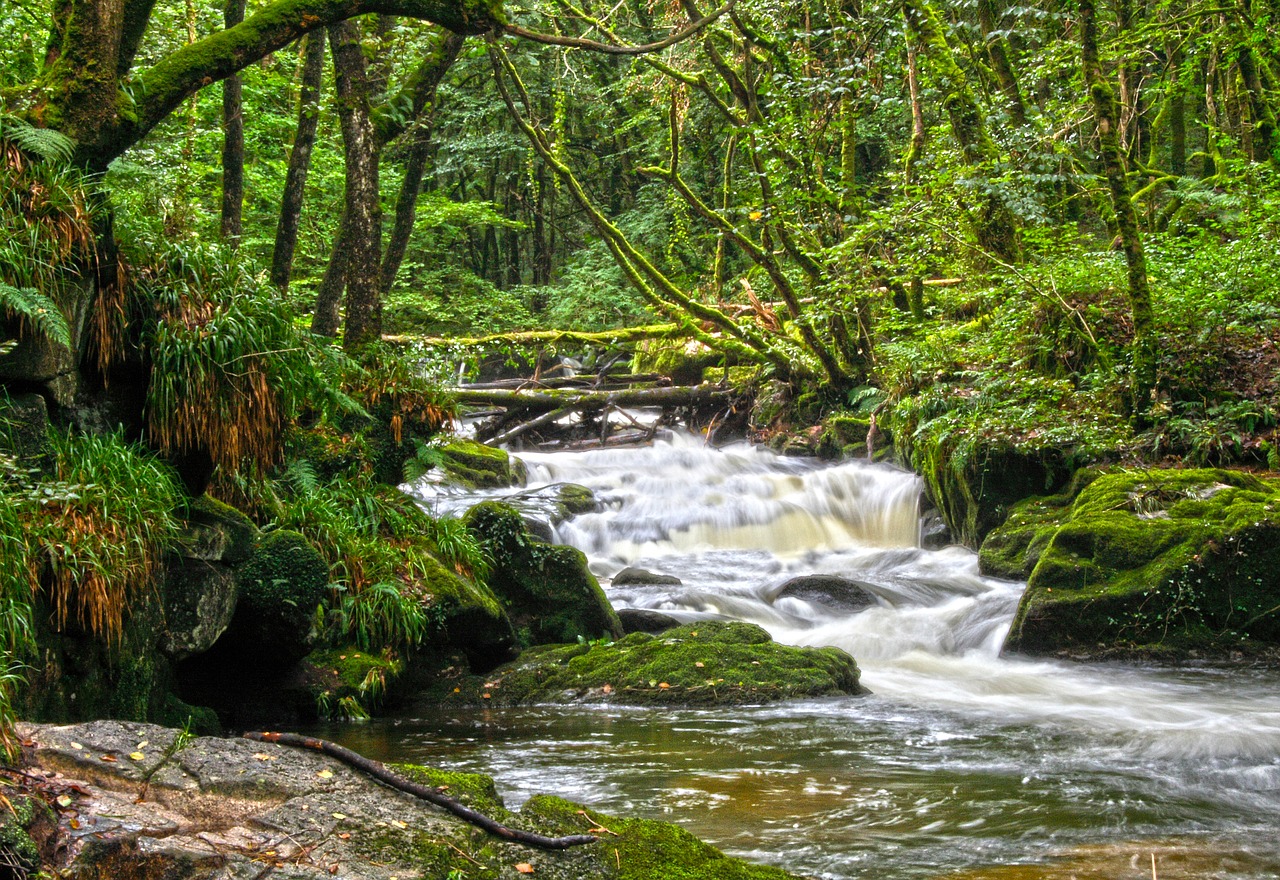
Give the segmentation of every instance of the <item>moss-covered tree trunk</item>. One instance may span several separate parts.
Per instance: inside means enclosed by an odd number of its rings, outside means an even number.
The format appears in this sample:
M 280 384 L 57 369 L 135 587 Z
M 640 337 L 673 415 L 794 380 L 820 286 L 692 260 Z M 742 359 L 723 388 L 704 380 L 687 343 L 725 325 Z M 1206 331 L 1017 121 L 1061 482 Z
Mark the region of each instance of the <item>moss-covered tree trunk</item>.
M 271 282 L 282 290 L 287 288 L 292 270 L 307 177 L 319 122 L 320 104 L 320 90 L 324 67 L 325 43 L 323 32 L 312 32 L 305 37 L 305 56 L 300 87 L 299 114 L 293 146 L 290 152 L 274 246 L 271 273 Z
M 1133 355 L 1133 408 L 1140 418 L 1149 410 L 1156 372 L 1156 348 L 1153 325 L 1154 321 L 1143 245 L 1126 173 L 1126 163 L 1119 137 L 1119 105 L 1114 91 L 1103 73 L 1099 59 L 1094 0 L 1080 0 L 1082 70 L 1095 114 L 1099 154 L 1127 264 L 1129 306 L 1134 326 Z
M 371 98 L 366 59 L 361 46 L 359 26 L 354 22 L 347 21 L 331 27 L 329 33 L 335 73 L 339 117 L 344 141 L 345 191 L 341 252 L 334 255 L 346 263 L 346 317 L 343 339 L 344 348 L 354 350 L 381 338 L 381 300 L 378 267 L 381 255 L 381 210 L 379 196 L 379 170 L 380 148 L 371 115 Z
M 45 63 L 36 81 L 13 91 L 20 106 L 14 108 L 36 123 L 62 132 L 77 141 L 76 163 L 99 172 L 202 88 L 221 80 L 316 29 L 368 13 L 392 14 L 433 21 L 461 34 L 479 34 L 502 26 L 504 19 L 499 0 L 271 0 L 236 26 L 223 29 L 167 54 L 147 69 L 134 71 L 134 62 L 149 25 L 155 0 L 66 0 L 52 5 L 51 35 Z
M 1002 13 L 995 0 L 977 0 L 977 11 L 979 23 L 982 32 L 987 56 L 1001 92 L 1005 97 L 1011 120 L 1017 126 L 1021 127 L 1027 123 L 1026 106 L 1019 83 L 1012 64 L 1010 47 L 999 26 Z

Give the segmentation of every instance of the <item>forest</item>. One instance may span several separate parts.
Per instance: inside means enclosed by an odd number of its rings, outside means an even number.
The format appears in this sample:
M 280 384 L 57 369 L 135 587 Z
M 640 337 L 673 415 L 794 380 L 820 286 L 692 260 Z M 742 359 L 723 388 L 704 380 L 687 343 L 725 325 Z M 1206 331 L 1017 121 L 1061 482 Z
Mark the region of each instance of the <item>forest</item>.
M 267 720 L 366 719 L 395 709 L 415 687 L 449 700 L 534 646 L 621 640 L 625 629 L 578 551 L 542 542 L 501 504 L 441 515 L 396 487 L 436 477 L 474 488 L 520 485 L 523 464 L 496 445 L 554 439 L 554 421 L 579 411 L 578 434 L 607 442 L 609 409 L 654 402 L 681 413 L 709 444 L 745 439 L 788 457 L 886 461 L 918 474 L 939 541 L 978 550 L 983 575 L 1029 583 L 1004 649 L 1036 656 L 1152 662 L 1231 658 L 1276 664 L 1280 634 L 1280 4 L 1275 0 L 1032 0 L 753 0 L 592 3 L 587 0 L 0 0 L 0 740 L 11 760 L 22 753 L 22 722 L 140 721 L 210 735 Z M 501 407 L 478 441 L 455 434 L 455 418 Z M 561 519 L 593 508 L 585 489 L 555 496 Z M 742 685 L 745 694 L 791 694 L 793 683 Z M 570 585 L 551 599 L 530 570 Z M 817 664 L 857 693 L 827 655 Z M 229 681 L 248 682 L 254 698 L 226 692 Z M 562 378 L 569 363 L 592 381 Z

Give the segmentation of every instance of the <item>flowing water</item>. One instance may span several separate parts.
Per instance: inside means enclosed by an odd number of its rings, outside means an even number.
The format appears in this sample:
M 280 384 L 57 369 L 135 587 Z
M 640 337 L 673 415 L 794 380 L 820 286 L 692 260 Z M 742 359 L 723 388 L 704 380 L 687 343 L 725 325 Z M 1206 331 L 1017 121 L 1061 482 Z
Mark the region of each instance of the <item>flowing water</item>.
M 560 524 L 556 539 L 583 549 L 603 584 L 626 565 L 677 576 L 682 585 L 609 588 L 615 606 L 653 608 L 683 619 L 730 618 L 757 622 L 784 643 L 840 646 L 857 658 L 873 695 L 721 711 L 584 707 L 454 712 L 343 730 L 342 741 L 383 758 L 444 764 L 494 775 L 510 806 L 539 791 L 561 794 L 603 810 L 672 820 L 733 854 L 825 878 L 1143 878 L 1280 878 L 1280 674 L 1221 668 L 1163 670 L 1116 665 L 1072 665 L 998 655 L 1023 585 L 981 577 L 974 554 L 958 547 L 926 551 L 918 546 L 918 478 L 902 471 L 859 463 L 824 466 L 744 446 L 718 451 L 679 435 L 648 448 L 523 455 L 533 486 L 565 481 L 592 487 L 604 509 Z M 875 594 L 877 605 L 858 612 L 840 611 L 838 603 L 777 596 L 783 581 L 810 572 L 855 578 Z

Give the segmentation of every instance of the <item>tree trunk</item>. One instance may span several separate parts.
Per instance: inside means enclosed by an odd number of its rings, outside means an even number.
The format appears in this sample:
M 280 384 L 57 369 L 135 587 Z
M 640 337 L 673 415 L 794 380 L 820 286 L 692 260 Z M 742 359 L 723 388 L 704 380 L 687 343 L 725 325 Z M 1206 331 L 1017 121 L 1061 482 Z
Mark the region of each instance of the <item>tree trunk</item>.
M 977 7 L 978 18 L 983 35 L 986 52 L 1000 89 L 1006 100 L 1011 119 L 1016 126 L 1021 127 L 1027 123 L 1026 106 L 1010 58 L 1010 48 L 1006 39 L 1001 34 L 999 27 L 1001 12 L 996 5 L 996 0 L 978 0 Z
M 1094 108 L 1100 159 L 1109 190 L 1128 270 L 1128 297 L 1134 328 L 1133 353 L 1133 407 L 1139 419 L 1143 420 L 1151 405 L 1156 373 L 1156 351 L 1153 326 L 1154 320 L 1142 241 L 1126 175 L 1126 164 L 1119 137 L 1119 106 L 1115 93 L 1104 76 L 1099 60 L 1094 0 L 1079 0 L 1081 31 L 1082 69 Z
M 325 50 L 324 33 L 317 31 L 307 35 L 305 39 L 305 59 L 302 73 L 298 121 L 293 145 L 290 155 L 274 246 L 271 274 L 271 282 L 282 290 L 286 290 L 289 282 L 297 243 L 300 219 L 312 151 L 315 142 L 320 110 L 319 99 L 324 66 Z
M 223 240 L 233 247 L 238 247 L 242 233 L 243 198 L 244 192 L 244 144 L 242 102 L 242 86 L 240 76 L 232 74 L 223 81 L 223 127 L 221 233 Z M 224 11 L 225 24 L 228 29 L 243 21 L 247 0 L 226 0 Z
M 380 148 L 371 116 L 367 62 L 361 47 L 359 26 L 353 21 L 347 21 L 329 28 L 329 36 L 334 65 L 339 117 L 344 141 L 345 191 L 341 257 L 346 265 L 346 312 L 343 347 L 352 352 L 381 337 L 381 300 L 379 264 L 381 255 L 381 212 L 379 200 L 379 168 Z
M 944 97 L 943 102 L 965 165 L 981 170 L 999 160 L 1000 154 L 985 125 L 984 116 L 961 69 L 954 59 L 937 12 L 926 0 L 902 0 L 902 7 L 908 27 L 909 37 L 918 41 L 931 61 Z M 974 205 L 963 204 L 979 246 L 984 252 L 1003 262 L 1015 263 L 1020 260 L 1017 219 L 997 193 L 987 192 L 973 195 Z

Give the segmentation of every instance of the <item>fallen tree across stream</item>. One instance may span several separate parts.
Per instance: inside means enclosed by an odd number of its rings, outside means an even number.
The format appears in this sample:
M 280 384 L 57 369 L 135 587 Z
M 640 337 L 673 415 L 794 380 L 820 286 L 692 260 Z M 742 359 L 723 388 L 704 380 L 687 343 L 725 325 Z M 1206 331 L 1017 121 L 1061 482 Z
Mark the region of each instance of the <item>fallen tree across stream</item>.
M 598 390 L 574 388 L 527 388 L 462 387 L 455 391 L 457 403 L 489 409 L 501 408 L 503 412 L 477 428 L 477 439 L 496 444 L 506 443 L 536 430 L 546 430 L 564 418 L 576 413 L 599 415 L 599 443 L 608 442 L 611 427 L 608 417 L 611 412 L 618 412 L 640 429 L 641 437 L 628 436 L 629 440 L 652 438 L 654 426 L 641 425 L 624 411 L 631 408 L 687 409 L 692 413 L 715 409 L 728 413 L 734 409 L 734 395 L 727 387 L 702 383 L 696 386 L 625 387 L 609 390 Z

